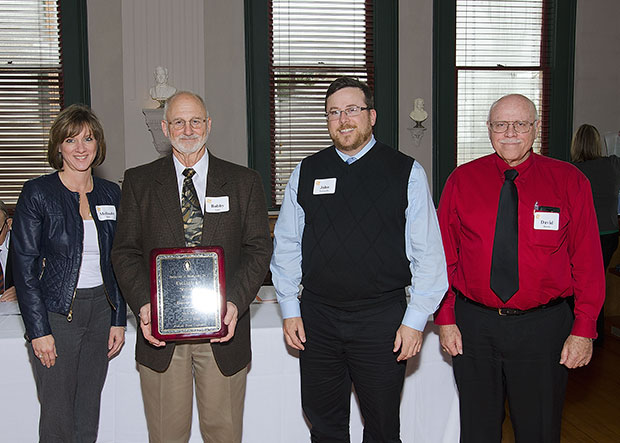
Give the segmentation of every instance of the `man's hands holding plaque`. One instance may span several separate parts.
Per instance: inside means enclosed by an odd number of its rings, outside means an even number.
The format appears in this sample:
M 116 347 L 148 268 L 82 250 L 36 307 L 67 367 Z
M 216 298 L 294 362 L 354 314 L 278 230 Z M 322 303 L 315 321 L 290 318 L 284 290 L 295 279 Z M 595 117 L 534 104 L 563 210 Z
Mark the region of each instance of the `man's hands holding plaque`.
M 230 340 L 233 336 L 235 331 L 236 325 L 238 318 L 238 310 L 235 304 L 231 302 L 226 302 L 227 310 L 226 314 L 224 318 L 224 324 L 228 326 L 228 332 L 226 336 L 219 338 L 214 338 L 209 341 L 213 343 L 220 342 L 226 342 Z
M 151 304 L 147 303 L 140 308 L 139 315 L 139 324 L 144 337 L 150 344 L 156 347 L 162 347 L 166 345 L 166 342 L 157 339 L 152 335 L 151 322 Z M 228 327 L 228 332 L 226 336 L 219 338 L 210 339 L 211 342 L 228 342 L 234 335 L 236 325 L 238 318 L 238 310 L 235 304 L 231 302 L 227 302 L 227 311 L 223 321 Z
M 147 303 L 140 308 L 139 315 L 139 324 L 144 337 L 150 344 L 154 346 L 159 347 L 165 346 L 166 343 L 157 339 L 152 335 L 151 322 L 151 304 Z

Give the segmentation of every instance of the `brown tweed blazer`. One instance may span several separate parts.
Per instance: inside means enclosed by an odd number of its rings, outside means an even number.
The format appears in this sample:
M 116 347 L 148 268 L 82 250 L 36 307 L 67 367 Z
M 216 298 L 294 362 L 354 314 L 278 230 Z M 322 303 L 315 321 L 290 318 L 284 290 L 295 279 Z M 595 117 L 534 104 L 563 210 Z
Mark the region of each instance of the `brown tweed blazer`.
M 255 297 L 267 272 L 272 249 L 264 194 L 259 174 L 247 168 L 218 159 L 209 153 L 209 163 L 207 179 L 207 197 L 229 196 L 230 208 L 228 212 L 204 214 L 202 245 L 219 246 L 224 248 L 226 281 L 226 298 L 238 307 L 239 316 L 234 337 L 227 343 L 213 343 L 214 355 L 221 372 L 226 375 L 232 375 L 248 365 L 251 358 L 249 305 Z M 123 295 L 137 318 L 140 307 L 150 302 L 150 251 L 155 248 L 184 247 L 184 233 L 180 205 L 180 200 L 173 160 L 171 154 L 151 163 L 127 170 L 124 179 L 116 234 L 112 251 L 112 260 L 116 276 Z M 174 343 L 169 341 L 164 348 L 156 348 L 147 343 L 138 327 L 136 350 L 136 361 L 160 373 L 166 370 L 172 358 Z

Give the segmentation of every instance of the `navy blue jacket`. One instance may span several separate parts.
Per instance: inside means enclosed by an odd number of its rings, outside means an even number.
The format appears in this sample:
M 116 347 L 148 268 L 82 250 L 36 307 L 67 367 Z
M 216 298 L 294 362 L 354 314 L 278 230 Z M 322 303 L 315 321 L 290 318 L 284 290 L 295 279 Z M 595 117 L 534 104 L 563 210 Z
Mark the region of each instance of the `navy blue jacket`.
M 32 339 L 51 334 L 47 313 L 54 312 L 67 316 L 69 322 L 72 318 L 72 307 L 78 280 L 82 257 L 84 230 L 79 208 L 79 194 L 68 190 L 62 183 L 57 172 L 25 182 L 17 204 L 14 217 L 11 242 L 13 253 L 13 273 L 19 304 L 26 330 L 27 339 Z M 110 254 L 116 228 L 116 214 L 120 199 L 119 185 L 93 176 L 93 191 L 87 194 L 91 213 L 96 224 L 100 253 L 100 265 L 107 298 L 112 308 L 111 326 L 126 326 L 126 305 L 121 295 L 112 269 Z M 115 214 L 99 218 L 97 209 L 106 210 L 100 206 L 108 206 L 106 212 Z

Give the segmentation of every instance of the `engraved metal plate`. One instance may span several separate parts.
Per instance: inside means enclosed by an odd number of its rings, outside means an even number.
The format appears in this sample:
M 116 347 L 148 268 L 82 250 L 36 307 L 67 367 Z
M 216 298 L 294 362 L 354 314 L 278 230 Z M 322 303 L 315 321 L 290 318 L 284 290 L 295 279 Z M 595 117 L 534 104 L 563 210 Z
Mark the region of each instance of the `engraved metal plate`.
M 156 249 L 151 252 L 151 299 L 152 335 L 159 340 L 179 340 L 221 337 L 227 334 L 227 328 L 223 321 L 226 311 L 226 306 L 223 250 L 219 247 L 198 247 L 194 248 L 180 248 Z

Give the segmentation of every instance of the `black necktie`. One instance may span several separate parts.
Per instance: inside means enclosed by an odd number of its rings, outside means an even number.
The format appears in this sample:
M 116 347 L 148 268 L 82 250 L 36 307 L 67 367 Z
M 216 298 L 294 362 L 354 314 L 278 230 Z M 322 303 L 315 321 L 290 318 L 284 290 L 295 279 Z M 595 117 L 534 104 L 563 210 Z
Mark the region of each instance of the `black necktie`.
M 497 215 L 492 257 L 490 280 L 490 287 L 501 300 L 505 303 L 516 293 L 519 288 L 518 259 L 518 194 L 514 180 L 518 174 L 516 170 L 510 169 L 505 171 L 505 180 L 501 190 Z
M 195 170 L 191 168 L 187 168 L 182 172 L 185 177 L 182 190 L 182 203 L 181 207 L 184 224 L 185 242 L 187 247 L 199 246 L 201 242 L 202 229 L 203 223 L 203 215 L 195 188 L 193 182 L 192 178 L 195 174 Z

